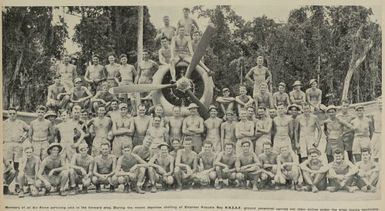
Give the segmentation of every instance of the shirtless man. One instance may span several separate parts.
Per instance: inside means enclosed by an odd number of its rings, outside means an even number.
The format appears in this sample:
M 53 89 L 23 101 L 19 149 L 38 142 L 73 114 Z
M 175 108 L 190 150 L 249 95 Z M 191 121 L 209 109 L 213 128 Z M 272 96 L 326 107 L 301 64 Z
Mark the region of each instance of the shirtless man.
M 22 189 L 20 191 L 18 196 L 20 198 L 24 197 L 24 194 L 28 192 L 28 189 L 31 194 L 31 196 L 37 196 L 38 194 L 38 190 L 36 186 L 36 182 L 39 170 L 40 164 L 40 159 L 37 157 L 33 155 L 33 148 L 31 145 L 24 148 L 24 157 L 20 159 L 20 164 L 18 176 L 17 175 L 19 184 Z
M 137 78 L 137 72 L 134 66 L 130 64 L 127 63 L 128 59 L 126 54 L 121 54 L 119 58 L 120 58 L 121 65 L 120 66 L 116 73 L 115 78 L 116 83 L 120 86 L 129 85 L 134 84 L 135 78 L 136 76 Z M 132 113 L 136 113 L 136 105 L 135 101 L 134 96 L 133 94 L 119 94 L 118 97 L 120 98 L 124 98 L 125 102 L 128 103 L 128 97 L 130 100 L 130 102 L 133 109 Z
M 174 138 L 182 139 L 182 127 L 184 118 L 182 117 L 181 112 L 181 107 L 177 106 L 174 106 L 173 110 L 173 114 L 169 119 L 170 136 L 170 140 L 172 140 Z
M 289 122 L 289 134 L 291 141 L 291 145 L 294 152 L 298 154 L 299 158 L 300 156 L 300 149 L 299 138 L 300 132 L 299 128 L 300 128 L 299 118 L 298 118 L 301 112 L 301 107 L 296 104 L 292 104 L 288 106 L 288 113 L 291 117 L 291 119 Z
M 215 169 L 217 177 L 216 181 L 215 182 L 215 188 L 217 189 L 221 189 L 225 180 L 227 180 L 228 185 L 229 184 L 229 180 L 233 182 L 236 178 L 235 163 L 236 162 L 235 147 L 234 143 L 230 142 L 226 142 L 225 144 L 224 142 L 224 150 L 219 153 L 214 162 Z
M 118 182 L 119 185 L 124 185 L 124 192 L 130 192 L 132 186 L 135 185 L 137 192 L 142 194 L 145 192 L 140 189 L 140 183 L 134 184 L 138 181 L 138 177 L 143 178 L 147 167 L 147 162 L 146 162 L 136 154 L 132 153 L 132 146 L 127 144 L 122 146 L 122 155 L 118 159 L 115 171 L 115 175 L 113 176 L 113 180 Z
M 70 100 L 70 98 L 68 94 L 66 89 L 62 83 L 61 85 L 61 75 L 56 75 L 54 78 L 55 83 L 49 86 L 48 88 L 47 101 L 46 106 L 52 109 L 53 110 L 57 110 L 61 108 L 66 108 Z
M 148 129 L 146 133 L 146 136 L 148 136 L 152 139 L 151 152 L 153 154 L 157 154 L 159 148 L 158 147 L 160 144 L 169 142 L 169 137 L 168 130 L 164 127 L 161 126 L 161 117 L 156 115 L 153 120 L 154 120 L 152 124 Z
M 128 107 L 126 103 L 122 103 L 119 105 L 120 115 L 121 116 L 118 116 L 114 119 L 112 119 L 112 132 L 114 136 L 114 139 L 112 143 L 112 152 L 116 157 L 120 157 L 121 153 L 122 146 L 126 145 L 130 145 L 132 150 L 133 145 L 132 140 L 132 139 L 134 132 L 135 127 L 133 118 L 128 115 Z
M 274 180 L 278 183 L 281 184 L 286 184 L 286 181 L 289 181 L 291 184 L 291 189 L 294 190 L 300 190 L 299 183 L 300 172 L 298 156 L 291 150 L 289 145 L 284 145 L 280 147 L 280 152 L 278 156 L 277 157 L 277 173 Z
M 278 104 L 282 104 L 286 107 L 288 107 L 290 104 L 289 95 L 285 92 L 286 86 L 286 84 L 282 82 L 278 84 L 278 91 L 273 94 L 273 103 L 275 108 L 279 107 L 278 106 Z
M 209 141 L 206 141 L 203 146 L 203 150 L 199 153 L 197 158 L 198 160 L 198 171 L 194 176 L 194 180 L 200 184 L 200 185 L 205 186 L 209 185 L 210 183 L 215 181 L 216 177 L 217 177 L 215 169 L 214 164 L 216 158 L 216 154 L 213 149 L 213 143 Z
M 260 85 L 259 92 L 258 94 L 254 94 L 254 96 L 256 108 L 261 107 L 269 108 L 273 108 L 273 97 L 269 91 L 268 93 L 268 87 L 267 83 L 263 82 L 261 82 Z
M 258 155 L 262 153 L 263 149 L 263 145 L 266 141 L 267 142 L 271 143 L 271 134 L 272 124 L 272 120 L 266 116 L 266 109 L 263 107 L 259 107 L 257 112 L 258 116 L 258 117 L 255 124 L 255 132 L 256 136 L 255 149 L 255 153 Z
M 271 78 L 272 76 L 270 71 L 267 67 L 263 66 L 263 62 L 264 60 L 263 56 L 258 56 L 257 59 L 257 66 L 255 66 L 252 68 L 250 70 L 246 75 L 246 79 L 250 81 L 254 84 L 253 94 L 253 98 L 257 101 L 256 96 L 259 95 L 260 87 L 261 83 L 263 82 L 267 84 L 268 84 L 271 82 Z
M 302 85 L 300 81 L 295 81 L 293 85 L 293 92 L 292 90 L 289 94 L 291 103 L 294 104 L 298 104 L 296 105 L 302 106 L 306 101 L 306 96 L 304 92 L 300 90 Z
M 369 148 L 370 150 L 370 142 L 373 135 L 374 128 L 373 127 L 372 120 L 364 116 L 364 107 L 362 106 L 358 106 L 354 109 L 356 110 L 357 117 L 351 121 L 352 126 L 353 124 L 354 132 L 354 138 L 353 145 L 352 149 L 355 162 L 359 162 L 361 159 L 361 149 L 364 148 Z
M 182 27 L 186 28 L 185 29 L 184 34 L 189 37 L 191 36 L 192 32 L 197 31 L 199 31 L 199 27 L 195 19 L 189 17 L 190 13 L 190 9 L 188 8 L 183 8 L 183 13 L 184 17 L 178 21 L 177 27 L 177 31 L 180 33 L 179 29 Z
M 150 167 L 149 168 L 150 183 L 152 184 L 151 192 L 153 193 L 157 192 L 156 183 L 161 183 L 163 187 L 169 186 L 173 184 L 174 182 L 173 174 L 174 170 L 174 157 L 169 154 L 169 149 L 167 144 L 163 143 L 158 146 L 160 152 L 159 153 L 154 155 L 149 162 Z
M 71 119 L 69 119 L 69 115 L 67 111 L 66 110 L 62 111 L 61 116 L 62 122 L 56 126 L 60 135 L 60 144 L 62 147 L 62 155 L 61 153 L 62 159 L 64 159 L 68 164 L 72 159 L 73 155 L 76 154 L 76 149 L 79 145 L 80 143 L 84 142 L 83 137 L 84 139 L 85 134 L 79 124 L 75 122 Z M 80 133 L 80 137 L 76 143 L 74 142 L 75 132 Z
M 16 171 L 17 171 L 20 160 L 23 156 L 23 142 L 28 138 L 29 125 L 23 121 L 17 118 L 17 109 L 10 107 L 8 110 L 8 115 L 9 119 L 5 120 L 3 123 L 3 138 L 4 160 L 12 162 Z
M 320 159 L 321 153 L 318 149 L 314 148 L 312 148 L 308 150 L 308 159 L 301 163 L 300 166 L 305 184 L 306 184 L 305 189 L 307 191 L 317 192 L 320 190 L 325 190 L 326 188 L 326 174 L 328 170 L 328 164 L 324 159 Z
M 318 84 L 316 79 L 311 79 L 309 85 L 312 87 L 306 90 L 306 101 L 312 106 L 310 107 L 316 111 L 319 110 L 319 107 L 321 103 L 322 97 L 322 91 L 319 89 L 317 87 Z
M 277 108 L 278 116 L 274 118 L 273 123 L 275 129 L 275 133 L 273 145 L 274 150 L 279 153 L 280 152 L 280 148 L 284 146 L 288 146 L 291 152 L 292 149 L 289 128 L 289 123 L 291 119 L 290 117 L 285 114 L 286 110 L 284 106 L 285 105 L 280 104 Z
M 110 104 L 110 110 L 107 112 L 106 116 L 110 117 L 112 121 L 115 121 L 121 114 L 119 107 L 119 103 L 117 99 L 113 99 Z
M 92 146 L 92 156 L 94 157 L 100 154 L 100 147 L 103 142 L 107 141 L 108 132 L 110 131 L 112 124 L 112 123 L 111 119 L 105 116 L 105 114 L 106 110 L 104 106 L 100 106 L 98 109 L 98 116 L 92 119 L 88 124 L 88 126 L 93 126 L 93 129 L 95 133 L 95 135 Z
M 362 191 L 367 192 L 367 191 L 376 192 L 376 187 L 378 183 L 379 179 L 379 172 L 380 172 L 378 163 L 372 160 L 371 156 L 370 149 L 366 148 L 362 148 L 361 153 L 362 161 L 357 162 L 356 165 L 358 168 L 357 181 L 357 185 Z
M 373 136 L 371 140 L 372 157 L 374 161 L 379 162 L 379 160 L 381 156 L 381 151 L 382 133 L 381 135 L 382 127 L 382 98 L 378 98 L 377 101 L 377 103 L 378 107 L 377 112 L 374 113 L 373 118 L 374 132 Z
M 70 95 L 70 99 L 71 103 L 70 107 L 72 108 L 74 105 L 78 105 L 82 108 L 89 109 L 90 107 L 90 100 L 92 97 L 92 93 L 84 86 L 82 86 L 82 82 L 81 78 L 76 78 L 74 81 L 75 85 L 76 86 L 69 91 Z
M 190 115 L 186 117 L 183 121 L 182 129 L 182 133 L 185 135 L 185 139 L 188 137 L 190 137 L 192 143 L 193 149 L 196 153 L 200 153 L 202 148 L 202 139 L 201 135 L 204 131 L 204 122 L 203 118 L 200 117 L 198 113 L 198 107 L 195 103 L 191 103 L 188 108 Z
M 169 130 L 169 121 L 168 116 L 167 118 L 164 114 L 164 110 L 162 105 L 159 104 L 154 106 L 154 112 L 153 116 L 157 116 L 161 117 L 161 119 L 160 126 L 166 128 L 168 132 Z M 151 118 L 150 121 L 150 125 L 152 125 L 154 120 L 154 118 Z
M 258 191 L 257 182 L 260 175 L 260 169 L 261 165 L 259 160 L 256 154 L 252 152 L 250 140 L 244 139 L 241 143 L 242 151 L 237 158 L 235 164 L 236 172 L 237 172 L 236 176 L 237 180 L 247 188 L 247 181 L 249 181 L 253 184 L 252 190 L 254 191 Z
M 115 81 L 115 77 L 120 68 L 120 65 L 116 63 L 114 55 L 109 55 L 108 58 L 109 64 L 104 66 L 107 74 L 107 80 L 109 87 L 109 88 L 117 86 L 118 83 Z
M 168 65 L 170 64 L 171 56 L 171 49 L 169 45 L 169 42 L 167 37 L 162 37 L 161 40 L 161 47 L 158 52 L 159 63 L 162 65 Z
M 165 26 L 159 29 L 155 38 L 156 41 L 163 38 L 164 37 L 169 41 L 175 36 L 176 28 L 172 26 L 170 26 L 170 20 L 169 16 L 164 16 L 163 19 L 164 25 Z
M 117 100 L 116 96 L 108 92 L 108 84 L 107 82 L 103 82 L 101 86 L 101 90 L 96 92 L 95 96 L 92 98 L 91 99 L 92 107 L 96 113 L 96 110 L 97 112 L 99 106 L 103 105 L 107 107 L 108 108 L 113 100 Z
M 171 57 L 170 70 L 171 76 L 173 81 L 176 81 L 176 73 L 175 66 L 178 62 L 180 60 L 186 57 L 190 58 L 193 53 L 192 44 L 191 39 L 189 35 L 187 37 L 185 34 L 185 27 L 181 26 L 178 29 L 178 35 L 174 36 L 171 41 Z
M 107 75 L 105 69 L 102 65 L 99 64 L 99 56 L 95 54 L 92 57 L 92 59 L 93 65 L 88 66 L 85 73 L 84 80 L 88 82 L 90 87 L 89 89 L 90 89 L 92 93 L 96 93 L 97 89 L 98 91 L 101 83 L 101 82 L 106 80 L 107 79 Z
M 76 68 L 76 66 L 70 63 L 70 57 L 67 55 L 65 55 L 63 59 L 63 63 L 62 63 L 57 66 L 57 74 L 61 75 L 61 82 L 64 86 L 67 91 L 68 91 L 73 88 L 73 81 L 77 75 Z
M 72 158 L 70 165 L 69 175 L 70 185 L 70 195 L 74 195 L 77 191 L 79 188 L 80 183 L 82 186 L 82 193 L 86 193 L 88 192 L 88 188 L 91 184 L 91 180 L 93 175 L 94 162 L 94 158 L 91 156 L 87 154 L 88 150 L 88 145 L 85 143 L 83 143 L 78 146 L 79 153 L 75 154 Z
M 246 109 L 248 107 L 252 107 L 254 102 L 253 98 L 251 96 L 247 95 L 247 90 L 245 86 L 240 86 L 239 89 L 239 96 L 236 96 L 235 101 L 237 104 L 238 115 L 242 109 Z
M 235 131 L 235 135 L 237 139 L 236 148 L 236 154 L 238 155 L 242 152 L 242 148 L 241 143 L 245 140 L 251 140 L 254 136 L 254 122 L 247 120 L 247 111 L 245 110 L 241 110 L 240 114 L 239 112 L 240 120 L 240 121 L 236 123 Z M 251 150 L 252 152 L 254 148 L 251 143 L 249 147 Z
M 333 151 L 337 149 L 342 149 L 344 148 L 343 139 L 344 133 L 343 128 L 347 128 L 351 131 L 353 130 L 353 126 L 341 119 L 337 117 L 336 116 L 336 107 L 332 105 L 330 105 L 326 110 L 328 114 L 329 118 L 324 123 L 325 127 L 324 129 L 327 141 L 326 152 L 327 158 L 330 163 L 333 159 Z M 345 130 L 345 133 L 350 131 Z
M 193 52 L 195 52 L 199 43 L 201 38 L 201 34 L 200 31 L 194 31 L 192 34 L 192 46 Z
M 54 134 L 54 130 L 50 121 L 43 118 L 46 111 L 46 108 L 43 106 L 38 106 L 37 109 L 37 119 L 31 121 L 29 130 L 28 135 L 34 149 L 34 154 L 41 159 L 43 159 L 47 156 L 46 151 L 49 145 L 49 140 L 51 140 Z
M 141 104 L 139 105 L 138 106 L 138 116 L 134 117 L 134 121 L 135 129 L 133 140 L 133 146 L 141 145 L 146 134 L 147 130 L 150 125 L 150 119 L 152 119 L 148 116 L 146 116 L 146 109 L 145 105 Z
M 152 78 L 155 73 L 158 69 L 158 64 L 152 60 L 151 61 L 150 56 L 148 51 L 143 51 L 143 59 L 138 65 L 138 76 L 136 80 L 136 83 L 139 84 L 151 84 L 153 79 Z
M 219 118 L 217 116 L 218 112 L 216 107 L 212 105 L 212 106 L 209 107 L 209 112 L 210 116 L 206 121 L 205 119 L 204 123 L 206 130 L 206 137 L 205 142 L 209 141 L 210 142 L 211 142 L 213 146 L 212 147 L 215 152 L 220 152 L 222 149 L 221 139 L 220 132 L 220 127 L 223 121 Z
M 132 153 L 138 155 L 141 159 L 148 163 L 153 155 L 152 152 L 151 148 L 150 148 L 152 144 L 152 140 L 150 136 L 146 136 L 143 141 L 143 144 L 141 145 L 135 146 Z M 145 193 L 144 192 L 142 189 L 142 187 L 145 181 L 145 174 L 139 173 L 141 174 L 138 174 L 137 183 L 137 192 L 141 194 Z M 146 173 L 146 171 L 147 169 L 143 170 L 140 170 L 140 172 L 142 172 Z M 143 168 L 145 167 L 141 167 L 139 168 Z
M 226 143 L 233 143 L 235 148 L 236 140 L 235 132 L 236 128 L 236 122 L 233 121 L 234 117 L 234 115 L 233 111 L 227 111 L 226 116 L 227 116 L 227 120 L 221 124 L 220 129 L 221 127 L 221 146 L 223 147 L 222 150 L 223 151 L 225 147 L 224 147 Z
M 298 117 L 299 125 L 299 132 L 300 130 L 299 139 L 300 152 L 301 158 L 300 156 L 301 161 L 307 158 L 309 148 L 317 148 L 319 144 L 321 137 L 322 133 L 319 121 L 317 117 L 318 116 L 313 115 L 311 111 L 311 105 L 309 104 L 304 104 L 303 107 L 303 114 Z M 317 137 L 316 139 L 314 138 Z
M 346 127 L 344 127 L 343 130 L 343 134 L 344 134 L 342 138 L 343 139 L 344 149 L 347 152 L 349 160 L 352 162 L 353 162 L 353 157 L 352 148 L 354 136 L 354 131 L 353 131 Z M 349 113 L 349 109 L 350 105 L 348 101 L 343 101 L 341 107 L 341 113 L 336 116 L 340 119 L 341 119 L 346 122 L 349 123 L 355 118 L 354 115 L 353 115 Z M 378 129 L 377 126 L 376 129 Z
M 198 161 L 196 152 L 192 151 L 192 141 L 193 141 L 191 137 L 186 137 L 183 142 L 183 146 L 184 148 L 179 150 L 177 153 L 175 164 L 174 175 L 177 182 L 177 191 L 181 191 L 183 183 L 188 183 L 192 182 L 193 176 L 193 175 L 197 170 L 198 166 L 197 168 Z
M 222 92 L 223 94 L 223 96 L 220 96 L 216 98 L 216 102 L 219 103 L 221 110 L 224 116 L 225 121 L 227 118 L 226 114 L 228 110 L 229 111 L 233 112 L 234 109 L 235 99 L 234 97 L 230 97 L 230 92 L 229 88 L 223 88 Z
M 117 183 L 114 179 L 113 177 L 115 173 L 116 165 L 116 158 L 114 155 L 110 154 L 110 146 L 109 142 L 102 142 L 99 146 L 101 150 L 101 154 L 94 157 L 94 163 L 92 182 L 95 185 L 96 189 L 96 193 L 100 193 L 101 191 L 101 184 L 108 185 L 110 186 L 110 192 L 114 192 L 115 191 L 115 187 Z
M 263 148 L 263 153 L 262 153 L 258 156 L 261 164 L 261 173 L 260 178 L 262 187 L 268 185 L 275 185 L 276 181 L 274 179 L 277 172 L 277 158 L 278 154 L 273 151 L 271 142 L 267 141 L 265 141 L 262 146 Z M 275 187 L 278 189 L 278 186 Z
M 41 195 L 48 194 L 51 190 L 52 186 L 56 187 L 60 187 L 59 192 L 61 196 L 66 196 L 67 194 L 65 190 L 66 185 L 68 181 L 69 173 L 67 169 L 69 167 L 65 163 L 65 161 L 60 155 L 62 148 L 58 143 L 51 143 L 47 149 L 47 153 L 49 156 L 43 159 L 42 163 L 37 176 L 39 180 L 36 181 L 36 186 L 41 189 Z
M 181 141 L 183 139 L 176 138 L 172 138 L 170 142 L 171 142 L 172 150 L 170 153 L 170 154 L 174 159 L 175 160 L 178 150 L 182 148 Z
M 341 190 L 346 190 L 349 192 L 354 192 L 356 188 L 352 186 L 353 180 L 358 171 L 358 168 L 352 163 L 348 160 L 344 158 L 344 154 L 342 150 L 338 149 L 336 149 L 333 154 L 334 158 L 333 162 L 329 163 L 329 170 L 327 176 L 327 177 L 329 181 L 329 187 L 327 187 L 327 190 L 331 192 L 335 192 Z

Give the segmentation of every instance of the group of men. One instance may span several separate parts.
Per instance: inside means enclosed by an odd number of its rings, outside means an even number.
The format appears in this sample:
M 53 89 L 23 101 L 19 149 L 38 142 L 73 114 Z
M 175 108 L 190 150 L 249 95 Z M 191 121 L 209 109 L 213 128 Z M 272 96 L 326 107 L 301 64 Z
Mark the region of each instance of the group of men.
M 254 83 L 253 95 L 249 97 L 245 86 L 239 86 L 239 96 L 232 97 L 229 88 L 223 88 L 223 95 L 216 98 L 216 104 L 209 107 L 209 119 L 203 120 L 198 111 L 199 106 L 193 103 L 188 106 L 188 115 L 184 117 L 179 106 L 174 106 L 172 116 L 165 116 L 162 105 L 153 105 L 151 114 L 146 103 L 135 102 L 136 98 L 127 94 L 114 95 L 108 92 L 109 88 L 121 85 L 150 83 L 159 65 L 150 59 L 149 54 L 145 50 L 142 62 L 135 67 L 127 63 L 127 57 L 124 53 L 119 57 L 121 64 L 117 64 L 114 56 L 110 55 L 108 65 L 102 66 L 97 55 L 92 56 L 92 65 L 87 68 L 84 79 L 76 77 L 76 68 L 70 64 L 68 56 L 56 70 L 55 83 L 48 88 L 47 104 L 36 109 L 37 118 L 28 124 L 17 118 L 17 110 L 9 107 L 9 119 L 4 121 L 4 194 L 9 192 L 8 185 L 14 182 L 16 193 L 21 197 L 28 193 L 32 196 L 46 195 L 57 190 L 61 195 L 87 193 L 91 187 L 100 193 L 104 187 L 112 192 L 121 185 L 124 192 L 129 192 L 133 189 L 138 193 L 155 192 L 160 188 L 181 190 L 187 187 L 213 186 L 217 189 L 228 187 L 250 188 L 255 191 L 265 188 L 278 189 L 288 187 L 292 189 L 317 192 L 326 188 L 330 191 L 346 190 L 352 193 L 357 187 L 364 191 L 376 191 L 379 177 L 379 145 L 381 126 L 380 115 L 366 116 L 363 106 L 355 106 L 356 114 L 350 114 L 348 102 L 344 102 L 339 110 L 333 104 L 326 107 L 321 104 L 322 93 L 316 80 L 312 79 L 306 92 L 301 91 L 301 81 L 295 81 L 291 92 L 286 94 L 286 84 L 280 82 L 274 95 L 269 88 L 272 79 L 269 69 L 263 66 L 263 57 L 257 57 L 257 66 L 253 67 L 245 77 Z M 189 60 L 199 42 L 200 34 L 196 21 L 189 17 L 190 9 L 184 8 L 184 19 L 179 21 L 177 29 L 170 26 L 168 16 L 164 17 L 165 26 L 159 30 L 156 39 L 161 40 L 161 48 L 158 53 L 160 65 L 169 65 L 172 81 L 178 80 L 175 65 L 181 60 Z M 320 147 L 321 142 L 326 142 L 326 149 Z M 82 85 L 83 80 L 88 83 L 88 87 Z

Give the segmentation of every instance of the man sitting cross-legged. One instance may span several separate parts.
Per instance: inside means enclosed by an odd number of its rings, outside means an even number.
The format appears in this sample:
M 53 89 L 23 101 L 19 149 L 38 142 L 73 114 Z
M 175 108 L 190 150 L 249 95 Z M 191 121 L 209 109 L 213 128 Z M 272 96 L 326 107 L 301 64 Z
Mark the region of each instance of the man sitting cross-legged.
M 87 153 L 89 149 L 87 143 L 83 143 L 78 146 L 79 153 L 75 154 L 72 158 L 69 172 L 70 172 L 69 176 L 70 180 L 70 195 L 72 195 L 76 193 L 79 188 L 79 185 L 82 185 L 82 193 L 86 193 L 88 192 L 88 188 L 91 184 L 91 179 L 93 174 L 94 162 L 94 158 Z
M 308 159 L 301 163 L 300 166 L 304 180 L 304 181 L 306 185 L 304 189 L 308 191 L 317 192 L 320 190 L 325 190 L 326 188 L 326 173 L 328 170 L 328 165 L 326 161 L 321 159 L 320 158 L 321 153 L 318 149 L 314 148 L 310 148 L 308 151 Z
M 213 143 L 209 141 L 206 141 L 203 146 L 203 150 L 198 155 L 198 161 L 199 165 L 198 166 L 198 170 L 199 172 L 194 176 L 195 178 L 194 180 L 200 184 L 200 185 L 205 186 L 210 184 L 210 182 L 214 182 L 217 176 L 215 170 L 214 166 L 214 162 L 216 158 L 216 154 L 214 151 L 213 147 Z
M 259 159 L 261 163 L 262 168 L 260 177 L 261 183 L 260 182 L 261 187 L 268 185 L 275 185 L 276 180 L 275 182 L 274 178 L 277 172 L 277 156 L 278 156 L 274 151 L 271 144 L 270 140 L 266 140 L 263 144 L 263 153 L 259 155 Z
M 116 181 L 113 181 L 113 176 L 115 172 L 116 166 L 116 157 L 110 153 L 111 150 L 109 142 L 104 142 L 100 144 L 101 152 L 101 154 L 95 157 L 95 165 L 93 171 L 92 183 L 94 184 L 96 188 L 96 192 L 99 193 L 101 192 L 101 184 L 108 185 L 110 185 L 110 192 L 114 192 L 115 188 Z
M 358 168 L 352 163 L 347 159 L 344 158 L 344 154 L 342 150 L 337 148 L 334 152 L 334 161 L 330 163 L 329 164 L 329 169 L 327 177 L 328 177 L 329 181 L 329 187 L 326 188 L 331 192 L 335 192 L 339 190 L 346 190 L 349 192 L 354 192 L 356 188 L 352 186 L 354 176 L 355 176 L 358 171 Z
M 24 148 L 24 155 L 25 155 L 20 161 L 19 171 L 18 176 L 18 180 L 19 184 L 22 189 L 19 193 L 19 197 L 24 197 L 24 193 L 28 192 L 28 188 L 31 195 L 32 196 L 37 196 L 38 192 L 36 185 L 37 175 L 39 170 L 40 160 L 40 159 L 33 154 L 33 148 L 32 146 L 28 146 Z
M 191 183 L 193 178 L 192 175 L 196 172 L 197 168 L 197 156 L 196 152 L 192 151 L 192 138 L 190 137 L 186 137 L 183 142 L 183 146 L 184 148 L 179 150 L 176 157 L 174 175 L 176 179 L 177 183 L 177 190 L 181 192 L 183 183 Z
M 280 149 L 280 153 L 277 158 L 277 173 L 274 180 L 281 184 L 287 184 L 287 182 L 290 182 L 292 191 L 293 190 L 300 190 L 300 188 L 298 184 L 299 182 L 300 173 L 299 166 L 299 160 L 297 155 L 292 151 L 291 150 L 289 145 L 285 145 L 287 146 L 282 146 Z
M 357 182 L 356 180 L 357 185 L 361 190 L 365 192 L 368 191 L 375 192 L 376 190 L 376 186 L 379 180 L 379 168 L 378 163 L 372 160 L 371 155 L 370 149 L 368 148 L 363 148 L 361 151 L 361 158 L 363 159 L 355 164 L 358 168 L 359 170 L 357 176 Z
M 127 143 L 122 146 L 122 156 L 119 157 L 116 165 L 115 174 L 113 177 L 112 181 L 117 182 L 118 185 L 124 185 L 124 192 L 130 192 L 130 186 L 135 185 L 137 193 L 143 194 L 145 192 L 140 188 L 142 179 L 138 180 L 138 178 L 144 178 L 145 172 L 148 166 L 147 162 L 145 161 L 136 154 L 132 153 L 132 149 L 131 144 Z
M 163 187 L 169 186 L 173 184 L 174 180 L 173 175 L 172 177 L 174 170 L 174 157 L 169 154 L 169 147 L 166 143 L 162 143 L 158 145 L 159 151 L 160 152 L 156 154 L 150 159 L 149 164 L 150 165 L 149 170 L 150 181 L 152 185 L 151 193 L 155 193 L 157 190 L 156 183 L 161 183 Z
M 218 178 L 215 182 L 215 188 L 217 189 L 221 189 L 223 184 L 223 180 L 229 180 L 234 181 L 236 177 L 235 166 L 236 159 L 235 152 L 235 147 L 234 143 L 228 142 L 224 144 L 224 151 L 220 152 L 217 157 L 214 163 L 216 172 Z
M 260 163 L 258 158 L 256 154 L 252 152 L 251 147 L 251 141 L 247 139 L 246 139 L 241 142 L 241 148 L 242 150 L 236 160 L 235 166 L 237 174 L 236 175 L 237 180 L 242 184 L 244 184 L 246 188 L 247 186 L 247 181 L 251 182 L 253 186 L 253 191 L 258 191 L 257 185 L 257 181 L 260 175 Z

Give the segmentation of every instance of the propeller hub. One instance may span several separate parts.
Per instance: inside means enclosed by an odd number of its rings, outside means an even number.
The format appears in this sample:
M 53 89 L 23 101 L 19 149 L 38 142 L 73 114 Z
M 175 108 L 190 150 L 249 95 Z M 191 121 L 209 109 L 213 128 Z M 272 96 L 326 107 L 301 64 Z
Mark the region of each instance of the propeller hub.
M 176 82 L 177 88 L 177 89 L 182 91 L 184 92 L 189 89 L 191 89 L 191 82 L 192 84 L 191 80 L 186 77 L 182 77 Z

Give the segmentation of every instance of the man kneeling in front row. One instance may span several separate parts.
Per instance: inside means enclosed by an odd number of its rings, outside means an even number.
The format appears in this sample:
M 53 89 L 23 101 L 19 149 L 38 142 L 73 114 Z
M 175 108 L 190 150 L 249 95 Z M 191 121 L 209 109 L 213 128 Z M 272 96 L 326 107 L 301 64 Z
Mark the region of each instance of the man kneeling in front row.
M 110 153 L 111 148 L 110 147 L 110 143 L 108 142 L 104 142 L 100 144 L 101 154 L 95 157 L 95 164 L 93 172 L 92 183 L 94 184 L 96 188 L 96 192 L 99 193 L 101 192 L 101 184 L 106 185 L 110 187 L 110 192 L 114 192 L 115 190 L 116 181 L 113 181 L 113 176 L 115 172 L 116 164 L 116 157 Z
M 363 148 L 361 151 L 361 156 L 362 160 L 356 163 L 356 166 L 359 168 L 357 176 L 357 185 L 361 190 L 365 192 L 369 191 L 374 192 L 376 191 L 376 186 L 379 180 L 379 170 L 378 163 L 377 163 L 371 159 L 371 155 L 370 150 L 369 148 Z
M 199 172 L 194 175 L 194 183 L 197 183 L 203 186 L 206 186 L 210 184 L 210 182 L 214 182 L 216 178 L 216 172 L 214 166 L 214 162 L 216 157 L 216 153 L 213 150 L 213 146 L 212 142 L 208 141 L 206 141 L 203 146 L 203 150 L 198 155 L 198 170 Z
M 215 182 L 215 188 L 217 189 L 221 189 L 225 179 L 227 183 L 235 181 L 236 177 L 235 166 L 236 158 L 235 153 L 235 149 L 234 151 L 235 146 L 232 142 L 228 142 L 224 144 L 224 151 L 219 153 L 214 163 L 216 172 L 218 178 Z
M 82 185 L 82 193 L 86 193 L 88 192 L 88 188 L 91 184 L 91 179 L 93 174 L 94 162 L 94 158 L 87 153 L 89 149 L 87 143 L 83 143 L 78 146 L 79 153 L 75 154 L 72 158 L 70 168 L 70 172 L 69 176 L 70 180 L 70 195 L 73 195 L 78 192 L 79 188 L 79 185 Z
M 169 148 L 167 144 L 166 143 L 162 143 L 157 147 L 161 150 L 150 159 L 149 164 L 150 165 L 149 170 L 150 182 L 152 186 L 151 191 L 154 194 L 157 190 L 156 184 L 161 182 L 162 187 L 171 186 L 174 182 L 173 174 L 174 170 L 174 157 L 169 154 Z
M 251 151 L 251 141 L 249 140 L 242 140 L 241 145 L 242 151 L 236 161 L 235 166 L 237 172 L 236 177 L 239 182 L 246 188 L 248 187 L 247 182 L 247 181 L 251 182 L 253 186 L 252 190 L 254 191 L 258 191 L 257 182 L 260 175 L 260 162 L 256 154 Z
M 24 148 L 24 152 L 25 156 L 20 160 L 20 164 L 18 178 L 19 183 L 22 190 L 20 190 L 19 195 L 20 198 L 24 197 L 24 193 L 30 192 L 31 196 L 37 196 L 38 194 L 38 190 L 36 186 L 36 179 L 39 171 L 40 163 L 40 159 L 33 154 L 33 148 L 32 146 L 28 146 Z

